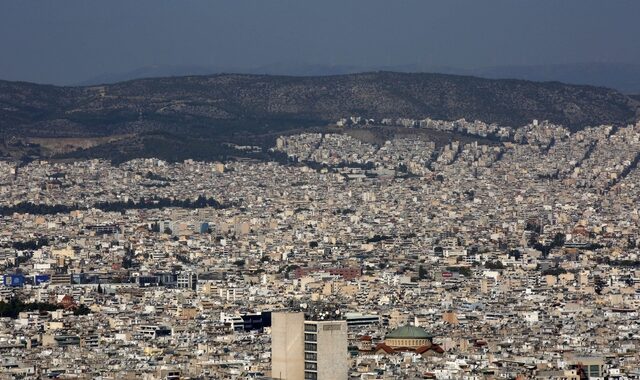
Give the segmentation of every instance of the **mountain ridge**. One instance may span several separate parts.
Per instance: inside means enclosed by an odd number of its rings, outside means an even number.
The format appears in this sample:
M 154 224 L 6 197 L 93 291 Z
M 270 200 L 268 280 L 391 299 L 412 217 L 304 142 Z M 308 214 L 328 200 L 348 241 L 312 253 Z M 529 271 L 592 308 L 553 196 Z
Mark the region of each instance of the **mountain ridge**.
M 456 75 L 423 73 L 413 74 L 383 71 L 353 74 L 311 77 L 245 74 L 225 74 L 137 79 L 108 85 L 65 87 L 19 82 L 0 81 L 0 131 L 5 156 L 48 157 L 44 152 L 71 158 L 107 157 L 116 160 L 155 155 L 177 160 L 187 158 L 228 157 L 234 153 L 225 143 L 264 146 L 279 134 L 289 131 L 319 130 L 343 117 L 355 115 L 373 118 L 425 118 L 455 120 L 463 118 L 514 127 L 525 125 L 533 119 L 548 120 L 574 130 L 602 124 L 623 125 L 637 120 L 639 101 L 611 89 L 581 85 L 568 85 L 558 82 L 536 82 L 514 79 L 498 80 Z M 57 140 L 49 146 L 37 147 L 48 139 Z
M 340 75 L 376 71 L 387 71 L 407 73 L 435 73 L 470 76 L 492 79 L 518 79 L 542 82 L 553 81 L 569 84 L 601 86 L 615 89 L 626 94 L 640 93 L 640 64 L 607 62 L 591 62 L 555 64 L 482 66 L 473 68 L 442 65 L 420 64 L 359 66 L 353 65 L 318 64 L 277 62 L 269 64 L 250 67 L 238 67 L 215 65 L 210 66 L 200 65 L 150 65 L 127 71 L 114 73 L 104 73 L 74 84 L 80 86 L 111 84 L 134 79 L 218 74 L 225 73 L 302 76 L 319 76 Z

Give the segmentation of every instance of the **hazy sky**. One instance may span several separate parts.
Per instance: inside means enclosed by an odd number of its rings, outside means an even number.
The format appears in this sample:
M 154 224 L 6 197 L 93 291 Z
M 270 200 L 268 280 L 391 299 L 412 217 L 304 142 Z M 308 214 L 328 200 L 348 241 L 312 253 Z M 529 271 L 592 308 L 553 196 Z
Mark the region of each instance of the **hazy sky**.
M 594 62 L 640 63 L 640 1 L 636 0 L 444 0 L 440 1 L 418 0 L 172 0 L 54 0 L 48 1 L 0 0 L 0 78 L 60 84 L 76 83 L 101 74 L 124 72 L 151 65 L 191 65 L 247 68 L 275 63 L 301 63 L 335 65 L 382 66 L 409 64 L 473 67 L 514 64 L 532 64 Z

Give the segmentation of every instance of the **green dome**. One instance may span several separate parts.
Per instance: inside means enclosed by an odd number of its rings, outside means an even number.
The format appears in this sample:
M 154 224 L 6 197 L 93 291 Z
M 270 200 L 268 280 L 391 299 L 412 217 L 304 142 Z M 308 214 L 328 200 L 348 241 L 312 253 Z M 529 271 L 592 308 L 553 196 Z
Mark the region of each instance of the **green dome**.
M 408 325 L 406 326 L 399 327 L 393 330 L 386 335 L 385 339 L 430 339 L 434 337 L 422 328 Z

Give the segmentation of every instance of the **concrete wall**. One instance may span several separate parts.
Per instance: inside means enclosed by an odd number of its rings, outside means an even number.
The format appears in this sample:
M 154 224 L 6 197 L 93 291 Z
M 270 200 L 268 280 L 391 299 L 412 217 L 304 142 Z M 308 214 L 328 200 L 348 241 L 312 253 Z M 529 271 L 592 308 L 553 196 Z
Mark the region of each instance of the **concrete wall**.
M 303 333 L 304 317 L 304 313 L 273 313 L 271 330 L 272 340 L 272 372 L 271 376 L 275 379 L 292 380 L 304 380 L 304 337 Z
M 318 352 L 318 380 L 348 379 L 348 363 L 347 326 L 346 321 L 328 321 L 326 322 L 318 322 L 317 342 Z

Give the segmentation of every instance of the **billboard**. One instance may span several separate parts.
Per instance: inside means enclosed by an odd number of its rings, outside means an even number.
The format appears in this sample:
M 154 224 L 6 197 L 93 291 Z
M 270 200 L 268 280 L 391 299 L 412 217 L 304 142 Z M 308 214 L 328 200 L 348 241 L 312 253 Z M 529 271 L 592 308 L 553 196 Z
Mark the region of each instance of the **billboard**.
M 25 279 L 23 275 L 19 274 L 6 274 L 8 275 L 4 275 L 3 282 L 4 285 L 8 287 L 23 287 L 24 285 Z
M 43 283 L 51 281 L 50 280 L 50 276 L 46 274 L 42 274 L 40 275 L 35 275 L 34 278 L 34 283 L 35 285 L 39 285 Z

